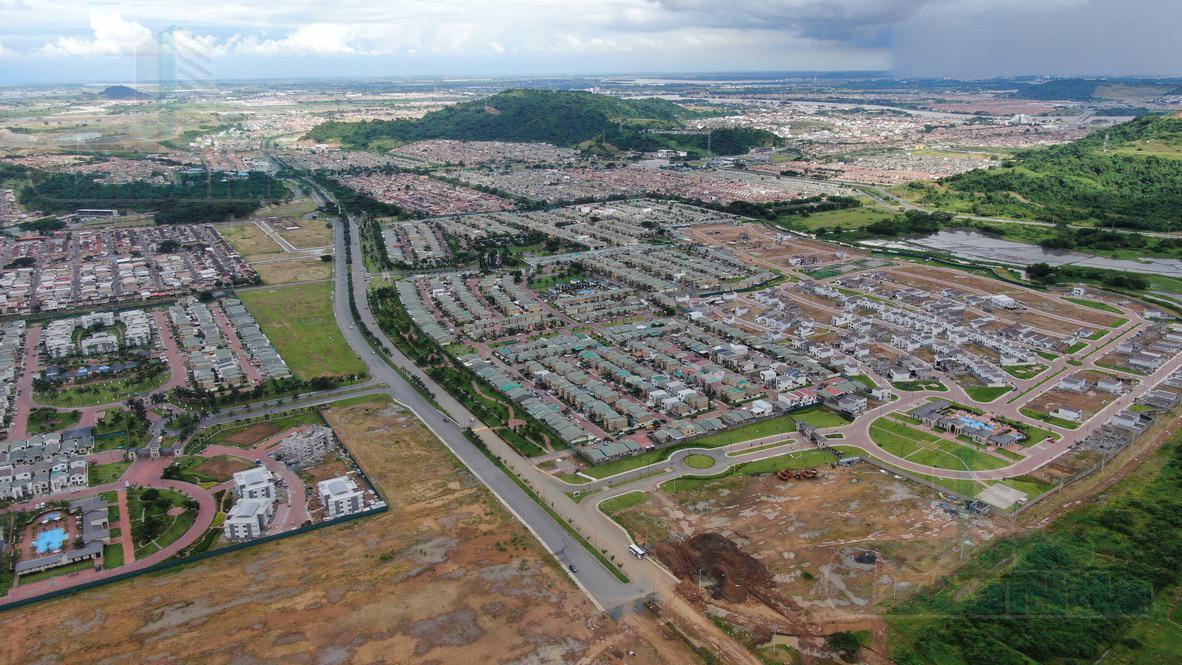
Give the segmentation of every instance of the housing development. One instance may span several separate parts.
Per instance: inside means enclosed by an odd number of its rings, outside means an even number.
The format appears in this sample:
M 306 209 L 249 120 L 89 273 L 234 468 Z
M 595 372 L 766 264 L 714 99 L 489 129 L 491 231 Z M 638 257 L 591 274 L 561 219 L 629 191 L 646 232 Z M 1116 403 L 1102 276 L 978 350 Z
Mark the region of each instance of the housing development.
M 1107 81 L 1085 100 L 1060 79 L 915 80 L 837 74 L 739 77 L 235 82 L 175 91 L 161 85 L 61 87 L 0 90 L 0 624 L 14 636 L 0 660 L 22 662 L 924 663 L 1170 661 L 1143 622 L 1177 614 L 1177 422 L 1182 404 L 1182 245 L 1173 224 L 1181 127 L 1178 90 L 1159 80 Z M 180 124 L 142 128 L 166 109 Z

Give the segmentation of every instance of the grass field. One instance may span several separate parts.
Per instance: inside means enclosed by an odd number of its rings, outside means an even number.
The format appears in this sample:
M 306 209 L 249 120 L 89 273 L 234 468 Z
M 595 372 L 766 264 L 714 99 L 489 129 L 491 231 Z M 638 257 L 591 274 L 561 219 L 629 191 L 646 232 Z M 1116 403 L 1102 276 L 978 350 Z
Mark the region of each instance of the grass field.
M 74 387 L 56 389 L 50 392 L 35 392 L 34 399 L 41 404 L 60 407 L 82 407 L 121 402 L 132 396 L 149 392 L 166 383 L 170 377 L 170 373 L 167 369 L 143 381 L 137 381 L 134 376 L 85 383 Z
M 1063 299 L 1069 302 L 1086 307 L 1114 314 L 1123 314 L 1122 310 L 1116 307 L 1100 301 L 1074 297 L 1064 297 Z
M 270 255 L 280 255 L 284 253 L 283 248 L 253 223 L 249 222 L 222 224 L 217 226 L 219 231 L 235 248 L 242 257 L 248 260 L 258 257 Z
M 714 466 L 715 462 L 710 456 L 701 454 L 691 454 L 686 457 L 684 461 L 687 466 L 697 469 L 705 469 Z
M 850 421 L 840 414 L 827 408 L 820 406 L 815 406 L 805 410 L 793 413 L 789 416 L 798 423 L 807 423 L 819 428 L 839 427 L 848 424 Z
M 628 508 L 643 503 L 648 500 L 648 496 L 643 492 L 637 491 L 633 491 L 605 500 L 599 504 L 600 511 L 608 515 Z
M 1010 465 L 1009 461 L 992 456 L 968 445 L 962 445 L 937 436 L 931 433 L 896 422 L 884 417 L 877 420 L 871 425 L 870 432 L 871 439 L 886 451 L 913 462 L 935 468 L 953 470 L 985 470 L 999 468 Z
M 803 228 L 810 231 L 822 228 L 843 227 L 847 229 L 857 229 L 882 220 L 891 219 L 896 216 L 894 212 L 879 207 L 871 206 L 859 206 L 861 207 L 829 211 L 803 216 L 792 216 L 784 217 L 776 221 L 786 223 L 794 228 Z
M 28 418 L 27 433 L 32 434 L 47 433 L 67 429 L 77 425 L 80 420 L 81 414 L 77 411 L 60 411 L 47 407 L 40 407 L 32 410 Z
M 974 386 L 965 388 L 966 394 L 975 401 L 985 403 L 991 402 L 1013 389 L 1009 386 L 995 387 Z
M 136 559 L 140 559 L 165 547 L 180 538 L 195 521 L 196 511 L 184 507 L 189 500 L 185 495 L 171 490 L 159 489 L 132 488 L 128 493 L 128 507 L 131 520 Z M 138 524 L 152 519 L 161 521 L 164 526 L 157 536 L 149 540 L 140 539 Z M 183 512 L 176 515 L 167 514 L 173 508 L 184 508 Z M 146 498 L 150 492 L 155 492 L 160 499 L 150 501 Z
M 1070 429 L 1074 429 L 1078 428 L 1079 424 L 1071 421 L 1038 411 L 1032 408 L 1023 407 L 1019 410 L 1023 415 L 1040 420 L 1049 424 Z
M 131 462 L 127 461 L 121 461 L 105 464 L 91 465 L 89 468 L 89 478 L 91 486 L 101 485 L 117 481 L 126 471 L 131 466 Z
M 332 275 L 332 262 L 321 261 L 318 257 L 300 256 L 296 258 L 285 258 L 281 260 L 262 263 L 252 263 L 252 266 L 265 284 L 273 285 L 326 280 L 330 279 Z M 295 255 L 285 255 L 289 257 Z
M 795 431 L 795 426 L 788 415 L 784 415 L 706 436 L 683 444 L 646 452 L 627 458 L 613 461 L 587 468 L 583 472 L 595 478 L 603 478 L 664 461 L 675 451 L 684 448 L 710 448 L 719 447 L 739 442 Z
M 941 382 L 933 380 L 925 381 L 892 382 L 892 386 L 899 390 L 909 392 L 916 392 L 929 390 L 934 391 L 947 391 L 947 388 Z
M 365 366 L 349 347 L 334 319 L 330 297 L 332 283 L 324 282 L 242 291 L 238 294 L 287 363 L 295 375 L 305 380 L 319 376 L 338 376 L 364 373 Z
M 1034 365 L 1003 366 L 1002 369 L 1012 376 L 1019 379 L 1024 380 L 1031 379 L 1046 370 L 1047 366 L 1035 364 Z

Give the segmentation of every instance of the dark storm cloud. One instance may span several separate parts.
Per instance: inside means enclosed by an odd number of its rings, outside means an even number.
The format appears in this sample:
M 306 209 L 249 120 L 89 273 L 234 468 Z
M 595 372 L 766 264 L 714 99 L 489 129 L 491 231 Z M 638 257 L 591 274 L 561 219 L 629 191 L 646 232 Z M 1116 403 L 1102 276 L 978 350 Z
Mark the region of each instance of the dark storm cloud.
M 1029 3 L 1002 10 L 981 9 L 959 12 L 946 7 L 944 11 L 925 13 L 899 26 L 895 33 L 894 58 L 896 71 L 912 74 L 985 77 L 1027 73 L 1116 75 L 1125 74 L 1182 74 L 1182 41 L 1178 37 L 1182 19 L 1182 3 L 1177 0 L 1082 0 L 1078 2 Z
M 854 46 L 876 46 L 881 44 L 893 27 L 915 16 L 923 7 L 939 0 L 736 0 L 732 1 L 702 0 L 658 0 L 658 4 L 664 9 L 698 25 L 709 25 L 715 27 L 781 29 L 799 36 L 818 40 L 844 42 Z

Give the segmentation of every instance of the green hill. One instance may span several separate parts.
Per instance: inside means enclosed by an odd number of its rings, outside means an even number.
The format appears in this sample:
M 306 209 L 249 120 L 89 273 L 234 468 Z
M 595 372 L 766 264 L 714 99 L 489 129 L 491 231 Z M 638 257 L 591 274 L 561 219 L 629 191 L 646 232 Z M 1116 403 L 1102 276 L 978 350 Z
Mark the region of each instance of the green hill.
M 1093 222 L 1099 225 L 1152 230 L 1178 230 L 1178 215 L 1182 207 L 1182 117 L 1176 116 L 1145 116 L 1112 128 L 1098 131 L 1078 141 L 1050 148 L 1022 151 L 998 168 L 971 171 L 944 179 L 939 187 L 912 186 L 925 192 L 921 200 L 923 204 L 955 212 L 1056 222 Z
M 100 98 L 114 100 L 132 100 L 149 99 L 150 95 L 145 94 L 131 87 L 120 85 L 114 85 L 106 88 L 97 94 Z
M 319 142 L 336 142 L 351 148 L 380 149 L 420 140 L 441 139 L 526 142 L 536 141 L 571 147 L 606 138 L 607 144 L 624 149 L 650 150 L 665 147 L 705 152 L 706 135 L 652 133 L 656 131 L 682 129 L 685 120 L 702 114 L 669 101 L 658 99 L 624 99 L 586 92 L 517 89 L 502 92 L 487 98 L 453 105 L 413 120 L 407 120 L 323 123 L 309 132 L 308 137 Z M 713 132 L 710 146 L 716 154 L 738 154 L 756 146 L 773 144 L 777 138 L 770 132 L 746 129 L 720 129 Z

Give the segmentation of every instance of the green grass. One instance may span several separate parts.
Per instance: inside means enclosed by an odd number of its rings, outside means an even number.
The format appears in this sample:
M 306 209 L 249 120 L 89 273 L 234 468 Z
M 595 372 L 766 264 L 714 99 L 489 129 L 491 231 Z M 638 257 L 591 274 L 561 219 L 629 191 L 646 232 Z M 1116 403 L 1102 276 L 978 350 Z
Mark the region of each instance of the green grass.
M 1182 508 L 1182 450 L 1177 436 L 1105 492 L 1102 501 L 1083 502 L 1042 528 L 999 539 L 977 551 L 955 570 L 893 607 L 886 618 L 891 632 L 892 657 L 904 664 L 968 665 L 974 663 L 1095 663 L 1145 664 L 1170 663 L 1182 661 L 1182 626 L 1180 622 L 1178 570 L 1182 557 L 1177 547 L 1182 531 L 1175 517 Z M 1020 479 L 1020 490 L 1047 488 L 1045 484 L 1027 485 Z
M 715 465 L 715 462 L 713 458 L 707 455 L 699 454 L 690 454 L 684 460 L 685 464 L 691 468 L 700 469 L 706 469 Z
M 935 468 L 953 470 L 988 470 L 1008 466 L 1010 462 L 979 450 L 971 445 L 962 445 L 937 436 L 931 433 L 892 421 L 884 417 L 877 420 L 871 425 L 870 434 L 872 441 L 888 452 L 916 463 Z
M 847 424 L 850 422 L 846 417 L 839 413 L 822 406 L 814 406 L 804 410 L 792 413 L 790 417 L 798 423 L 807 423 L 819 428 L 839 427 Z
M 114 482 L 120 479 L 132 463 L 128 461 L 122 461 L 105 464 L 90 465 L 89 470 L 90 485 L 95 486 Z
M 1002 366 L 1002 369 L 1015 378 L 1022 380 L 1026 380 L 1034 378 L 1047 369 L 1047 366 L 1036 364 L 1028 364 L 1026 365 Z
M 1021 407 L 1020 411 L 1023 415 L 1040 420 L 1049 424 L 1069 429 L 1078 429 L 1079 423 L 1074 422 L 1061 418 L 1027 407 Z
M 761 451 L 789 445 L 793 442 L 790 441 L 784 441 L 764 445 L 753 448 L 746 449 L 738 451 L 728 452 L 726 456 L 731 457 L 739 456 Z
M 761 475 L 773 473 L 786 469 L 800 469 L 813 468 L 834 463 L 836 458 L 826 451 L 814 449 L 792 452 L 766 459 L 742 463 L 721 472 L 707 476 L 685 476 L 667 481 L 660 485 L 660 490 L 668 494 L 675 494 L 693 491 L 708 486 L 712 483 L 723 482 L 732 477 Z
M 643 503 L 647 502 L 649 498 L 645 492 L 637 491 L 634 491 L 604 500 L 599 505 L 599 509 L 605 514 L 609 515 Z
M 1019 443 L 1024 447 L 1030 447 L 1048 438 L 1058 441 L 1061 437 L 1059 434 L 1024 422 L 1007 418 L 1003 416 L 996 416 L 996 420 L 1012 427 L 1025 435 L 1026 439 Z
M 34 391 L 34 399 L 38 402 L 50 406 L 74 408 L 121 402 L 133 396 L 150 392 L 167 382 L 170 377 L 170 372 L 166 370 L 144 380 L 137 380 L 134 375 L 123 378 L 89 382 L 72 387 L 55 389 L 49 392 Z
M 829 211 L 802 216 L 785 216 L 776 220 L 778 224 L 784 225 L 789 228 L 813 231 L 822 228 L 829 228 L 842 227 L 849 229 L 861 228 L 882 220 L 895 218 L 896 214 L 888 209 L 865 205 L 860 207 Z
M 975 386 L 966 388 L 965 389 L 966 394 L 976 402 L 986 403 L 994 401 L 1011 390 L 1013 389 L 1009 386 L 993 387 Z
M 794 431 L 796 430 L 788 416 L 779 416 L 708 435 L 691 442 L 694 446 L 711 448 Z
M 120 567 L 124 564 L 124 554 L 122 544 L 118 542 L 114 544 L 104 546 L 103 557 L 103 563 L 104 569 L 112 569 Z
M 289 286 L 254 289 L 238 292 L 238 296 L 248 308 L 295 375 L 304 380 L 322 376 L 340 376 L 363 373 L 366 367 L 346 342 L 333 315 L 331 299 L 332 282 L 319 282 Z
M 631 457 L 612 461 L 585 469 L 583 473 L 598 479 L 607 477 L 664 461 L 675 451 L 685 448 L 713 448 L 778 434 L 784 434 L 795 431 L 795 426 L 787 415 L 776 417 L 708 435 L 695 440 L 661 449 L 647 451 Z
M 78 424 L 82 414 L 77 411 L 61 411 L 48 407 L 38 407 L 31 411 L 28 418 L 27 429 L 28 434 L 36 434 L 53 432 L 68 429 Z
M 892 382 L 892 386 L 899 390 L 909 392 L 915 392 L 931 390 L 932 391 L 947 391 L 947 388 L 941 382 L 932 380 L 924 381 Z
M 176 516 L 168 516 L 167 511 L 172 507 L 185 506 L 189 499 L 181 493 L 164 489 L 156 490 L 167 501 L 154 502 L 145 502 L 142 497 L 149 490 L 145 488 L 131 488 L 127 493 L 129 516 L 132 524 L 133 540 L 136 560 L 148 556 L 167 546 L 182 536 L 195 521 L 196 511 L 188 509 Z M 164 521 L 167 526 L 151 541 L 143 541 L 138 537 L 136 525 L 152 515 Z
M 1082 350 L 1088 346 L 1086 342 L 1080 341 L 1070 345 L 1066 351 L 1068 355 L 1074 354 Z
M 1056 484 L 1045 482 L 1029 476 L 1020 476 L 1001 480 L 1002 484 L 1026 493 L 1028 498 L 1032 499 L 1056 487 Z
M 872 378 L 864 374 L 860 374 L 850 377 L 852 381 L 853 380 L 863 384 L 868 388 L 872 389 L 877 387 L 876 382 Z
M 1063 299 L 1069 302 L 1086 307 L 1118 315 L 1123 314 L 1122 310 L 1116 307 L 1103 302 L 1089 299 L 1065 296 Z M 1119 327 L 1117 326 L 1109 326 L 1112 327 Z

